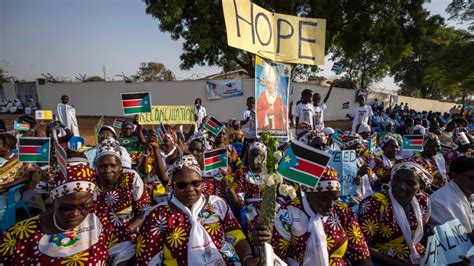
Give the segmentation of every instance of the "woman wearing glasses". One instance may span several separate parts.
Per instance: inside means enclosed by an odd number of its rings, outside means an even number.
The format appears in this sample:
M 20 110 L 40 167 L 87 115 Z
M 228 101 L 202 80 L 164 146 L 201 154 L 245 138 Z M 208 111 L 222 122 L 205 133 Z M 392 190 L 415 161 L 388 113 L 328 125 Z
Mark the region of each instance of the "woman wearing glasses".
M 108 261 L 108 249 L 115 244 L 111 241 L 112 227 L 105 212 L 99 212 L 94 204 L 92 193 L 95 187 L 95 177 L 92 170 L 88 167 L 87 162 L 79 161 L 69 163 L 66 177 L 60 173 L 55 177 L 55 186 L 50 193 L 54 203 L 53 210 L 38 216 L 19 222 L 0 236 L 0 265 L 94 265 L 105 265 Z
M 97 185 L 96 189 L 97 193 L 97 204 L 100 211 L 106 213 L 109 209 L 108 216 L 114 227 L 114 234 L 112 237 L 117 244 L 112 252 L 118 252 L 121 256 L 114 262 L 127 261 L 135 254 L 134 248 L 135 238 L 139 228 L 143 222 L 145 213 L 150 206 L 151 201 L 146 191 L 144 183 L 137 172 L 133 170 L 122 168 L 120 151 L 121 151 L 119 144 L 115 139 L 110 138 L 101 142 L 96 157 Z
M 147 216 L 137 240 L 136 251 L 136 265 L 229 265 L 239 261 L 244 265 L 257 265 L 259 259 L 253 257 L 250 247 L 237 221 L 229 207 L 224 200 L 214 195 L 206 196 L 202 193 L 202 173 L 198 162 L 193 155 L 185 155 L 182 159 L 176 162 L 168 171 L 168 175 L 172 180 L 173 193 L 166 203 L 159 205 Z

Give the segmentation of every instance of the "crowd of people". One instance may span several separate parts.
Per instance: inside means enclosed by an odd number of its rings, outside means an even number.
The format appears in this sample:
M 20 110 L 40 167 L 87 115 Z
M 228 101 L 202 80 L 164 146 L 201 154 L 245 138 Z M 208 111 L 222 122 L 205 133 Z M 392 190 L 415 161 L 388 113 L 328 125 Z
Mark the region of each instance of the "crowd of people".
M 254 97 L 248 97 L 241 119 L 230 119 L 216 136 L 203 126 L 212 114 L 208 115 L 199 98 L 195 100 L 195 125 L 186 130 L 178 125 L 165 125 L 166 133 L 140 124 L 137 118 L 123 122 L 118 133 L 112 125 L 103 125 L 98 131 L 98 145 L 91 147 L 70 148 L 67 143 L 75 134 L 69 125 L 56 121 L 52 123 L 39 122 L 29 115 L 22 116 L 17 120 L 30 125 L 28 130 L 0 134 L 0 193 L 7 193 L 8 189 L 24 183 L 23 197 L 32 194 L 38 200 L 27 202 L 32 217 L 19 221 L 0 235 L 0 264 L 11 265 L 230 265 L 258 265 L 263 255 L 257 247 L 269 242 L 278 257 L 289 265 L 418 265 L 424 255 L 427 239 L 433 227 L 455 219 L 460 221 L 470 239 L 474 242 L 473 224 L 474 160 L 472 154 L 471 117 L 464 112 L 440 113 L 430 111 L 417 112 L 402 104 L 384 108 L 382 102 L 367 106 L 365 96 L 357 96 L 357 105 L 348 115 L 351 120 L 350 131 L 325 127 L 324 114 L 332 86 L 324 97 L 305 89 L 293 113 L 291 106 L 287 120 L 292 127 L 289 140 L 281 140 L 279 148 L 283 153 L 290 140 L 330 154 L 343 150 L 355 150 L 357 158 L 357 176 L 352 180 L 358 188 L 355 195 L 341 196 L 340 174 L 333 168 L 327 165 L 315 188 L 283 180 L 277 189 L 274 225 L 270 227 L 259 222 L 263 195 L 267 187 L 266 164 L 271 154 L 256 132 L 257 121 Z M 18 137 L 50 137 L 65 149 L 67 154 L 67 175 L 60 171 L 53 144 L 50 150 L 52 155 L 49 165 L 19 162 L 17 151 Z M 210 171 L 206 170 L 205 152 L 227 148 L 227 167 Z M 422 135 L 424 148 L 420 151 L 402 150 L 404 135 Z M 369 139 L 377 131 L 377 149 L 369 151 Z M 467 255 L 459 258 L 459 265 L 470 265 Z

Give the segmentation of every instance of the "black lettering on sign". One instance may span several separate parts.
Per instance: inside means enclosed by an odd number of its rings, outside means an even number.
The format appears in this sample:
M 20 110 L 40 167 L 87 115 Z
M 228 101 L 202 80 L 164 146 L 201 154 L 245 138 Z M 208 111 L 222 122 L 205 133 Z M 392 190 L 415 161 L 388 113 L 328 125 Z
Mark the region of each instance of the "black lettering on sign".
M 277 21 L 277 46 L 276 53 L 280 53 L 280 49 L 281 39 L 290 39 L 294 32 L 294 29 L 290 22 L 284 19 L 280 18 L 278 18 Z M 282 34 L 282 24 L 284 23 L 289 26 L 291 30 L 290 33 L 286 34 Z
M 299 32 L 298 51 L 298 57 L 304 59 L 314 60 L 316 58 L 312 56 L 303 55 L 302 52 L 302 41 L 313 44 L 317 42 L 316 41 L 315 39 L 309 39 L 302 36 L 303 25 L 304 26 L 311 26 L 316 27 L 317 25 L 317 23 L 309 21 L 305 21 L 301 20 L 300 22 L 299 20 Z
M 257 37 L 261 45 L 266 46 L 272 41 L 272 28 L 271 23 L 269 19 L 266 14 L 260 12 L 256 14 L 255 21 L 255 31 L 257 35 Z M 269 37 L 267 41 L 265 42 L 263 42 L 260 36 L 258 29 L 258 22 L 260 17 L 262 17 L 266 20 L 268 27 L 269 28 L 265 31 L 269 33 Z
M 252 34 L 252 43 L 255 44 L 255 33 L 253 29 L 254 29 L 253 12 L 253 5 L 251 2 L 250 7 L 250 21 L 240 16 L 237 9 L 237 5 L 236 0 L 233 1 L 236 19 L 237 35 L 239 37 L 241 37 L 239 20 L 241 20 L 250 25 Z

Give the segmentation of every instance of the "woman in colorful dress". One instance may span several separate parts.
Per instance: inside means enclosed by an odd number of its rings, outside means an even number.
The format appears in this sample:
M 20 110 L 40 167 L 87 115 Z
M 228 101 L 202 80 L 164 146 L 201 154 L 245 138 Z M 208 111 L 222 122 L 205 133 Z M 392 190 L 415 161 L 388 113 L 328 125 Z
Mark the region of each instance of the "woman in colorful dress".
M 248 153 L 248 166 L 238 170 L 235 174 L 235 178 L 233 183 L 229 184 L 226 188 L 229 194 L 232 206 L 233 206 L 237 209 L 242 209 L 241 213 L 243 213 L 242 222 L 244 229 L 249 233 L 253 230 L 253 225 L 258 219 L 262 198 L 265 187 L 265 182 L 262 176 L 262 172 L 265 165 L 267 154 L 266 147 L 263 143 L 255 142 L 250 145 Z
M 69 162 L 66 176 L 60 173 L 55 177 L 55 188 L 50 192 L 54 203 L 54 209 L 38 216 L 19 222 L 0 236 L 0 264 L 11 265 L 63 265 L 70 266 L 90 264 L 95 265 L 107 265 L 109 258 L 109 250 L 116 242 L 116 238 L 112 232 L 112 227 L 105 212 L 98 211 L 94 203 L 92 194 L 95 186 L 95 177 L 93 172 L 88 166 L 86 161 L 82 163 L 79 159 L 78 162 Z
M 440 154 L 441 144 L 438 136 L 432 133 L 427 133 L 424 138 L 424 142 L 423 151 L 415 154 L 413 161 L 420 165 L 423 168 L 433 177 L 432 187 L 435 190 L 445 185 L 447 181 L 447 177 L 446 164 L 444 159 L 442 155 Z
M 259 259 L 253 257 L 250 247 L 237 221 L 225 201 L 214 195 L 204 195 L 202 191 L 202 184 L 201 167 L 193 155 L 185 155 L 182 159 L 174 164 L 167 173 L 172 178 L 173 194 L 166 204 L 160 205 L 148 215 L 143 225 L 143 229 L 137 239 L 136 260 L 136 265 L 229 265 L 234 264 L 257 265 Z
M 144 135 L 142 130 L 142 126 L 138 122 L 138 115 L 136 115 L 133 122 L 127 120 L 122 123 L 121 130 L 121 135 L 118 139 L 120 145 L 126 149 L 130 156 L 131 160 L 131 165 L 133 170 L 137 170 L 136 169 L 142 155 L 143 150 L 143 146 L 146 142 L 146 139 Z M 137 124 L 136 129 L 134 123 Z
M 202 190 L 204 194 L 209 195 L 215 195 L 224 198 L 226 197 L 223 183 L 221 183 L 222 175 L 219 170 L 212 173 L 203 173 L 203 178 Z M 204 168 L 204 152 L 210 150 L 210 146 L 205 136 L 202 133 L 198 132 L 190 138 L 188 148 L 189 153 L 193 155 L 196 159 L 201 167 L 201 172 Z
M 364 141 L 359 134 L 347 131 L 342 135 L 342 141 L 341 150 L 355 150 L 357 158 L 357 166 L 358 170 L 356 178 L 354 179 L 354 183 L 358 185 L 357 194 L 353 196 L 350 196 L 350 200 L 348 200 L 347 196 L 342 197 L 343 201 L 350 203 L 351 206 L 356 206 L 361 200 L 367 196 L 372 194 L 373 192 L 371 185 L 377 179 L 369 165 L 370 159 L 372 155 L 366 151 L 368 150 L 364 144 Z
M 424 254 L 425 248 L 420 242 L 424 234 L 425 229 L 430 216 L 431 210 L 428 198 L 425 194 L 420 193 L 431 181 L 420 166 L 412 162 L 403 162 L 394 166 L 391 172 L 390 190 L 378 192 L 362 201 L 358 215 L 360 224 L 370 249 L 373 261 L 382 265 L 396 265 L 419 264 Z
M 382 184 L 388 184 L 390 180 L 391 171 L 396 161 L 402 158 L 397 154 L 400 152 L 400 148 L 396 139 L 389 135 L 384 136 L 386 137 L 381 138 L 379 142 L 381 148 L 383 152 L 381 155 L 375 155 L 373 159 L 371 160 L 369 165 L 377 176 L 377 179 L 372 183 L 373 187 L 378 188 L 382 188 Z
M 395 123 L 389 120 L 385 120 L 382 125 L 383 127 L 383 131 L 379 132 L 377 136 L 378 138 L 378 143 L 386 136 L 390 136 L 394 138 L 398 143 L 399 146 L 403 145 L 402 144 L 402 137 L 401 135 L 396 133 L 393 130 L 394 124 Z
M 109 218 L 114 226 L 114 232 L 118 238 L 119 243 L 116 245 L 116 249 L 121 249 L 120 254 L 128 259 L 133 258 L 134 252 L 133 244 L 135 241 L 136 233 L 143 222 L 145 214 L 150 207 L 151 202 L 142 180 L 136 171 L 122 168 L 119 143 L 112 138 L 102 142 L 98 150 L 96 158 L 97 184 L 97 205 L 99 210 L 104 212 L 109 210 Z
M 333 168 L 328 167 L 315 188 L 312 188 L 302 185 L 301 190 L 305 193 L 302 197 L 291 200 L 281 207 L 276 216 L 272 236 L 265 226 L 257 224 L 253 233 L 254 242 L 271 242 L 276 254 L 290 265 L 320 266 L 327 265 L 371 265 L 369 250 L 354 213 L 346 204 L 339 201 L 341 189 L 337 173 Z
M 5 133 L 0 133 L 0 138 L 0 194 L 4 193 L 10 188 L 22 183 L 29 182 L 30 176 L 27 171 L 28 167 L 28 163 L 23 163 L 18 161 L 18 157 L 14 155 L 12 151 L 16 146 L 17 140 L 13 135 Z

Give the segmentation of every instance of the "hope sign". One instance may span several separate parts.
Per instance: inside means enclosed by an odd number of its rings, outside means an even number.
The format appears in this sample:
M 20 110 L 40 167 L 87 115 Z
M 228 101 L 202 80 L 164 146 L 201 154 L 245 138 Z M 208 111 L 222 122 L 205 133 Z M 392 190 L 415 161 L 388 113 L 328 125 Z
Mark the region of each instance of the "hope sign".
M 324 63 L 326 20 L 292 16 L 275 13 L 270 12 L 247 0 L 223 0 L 223 5 L 228 41 L 228 45 L 254 53 L 274 61 L 315 65 Z

